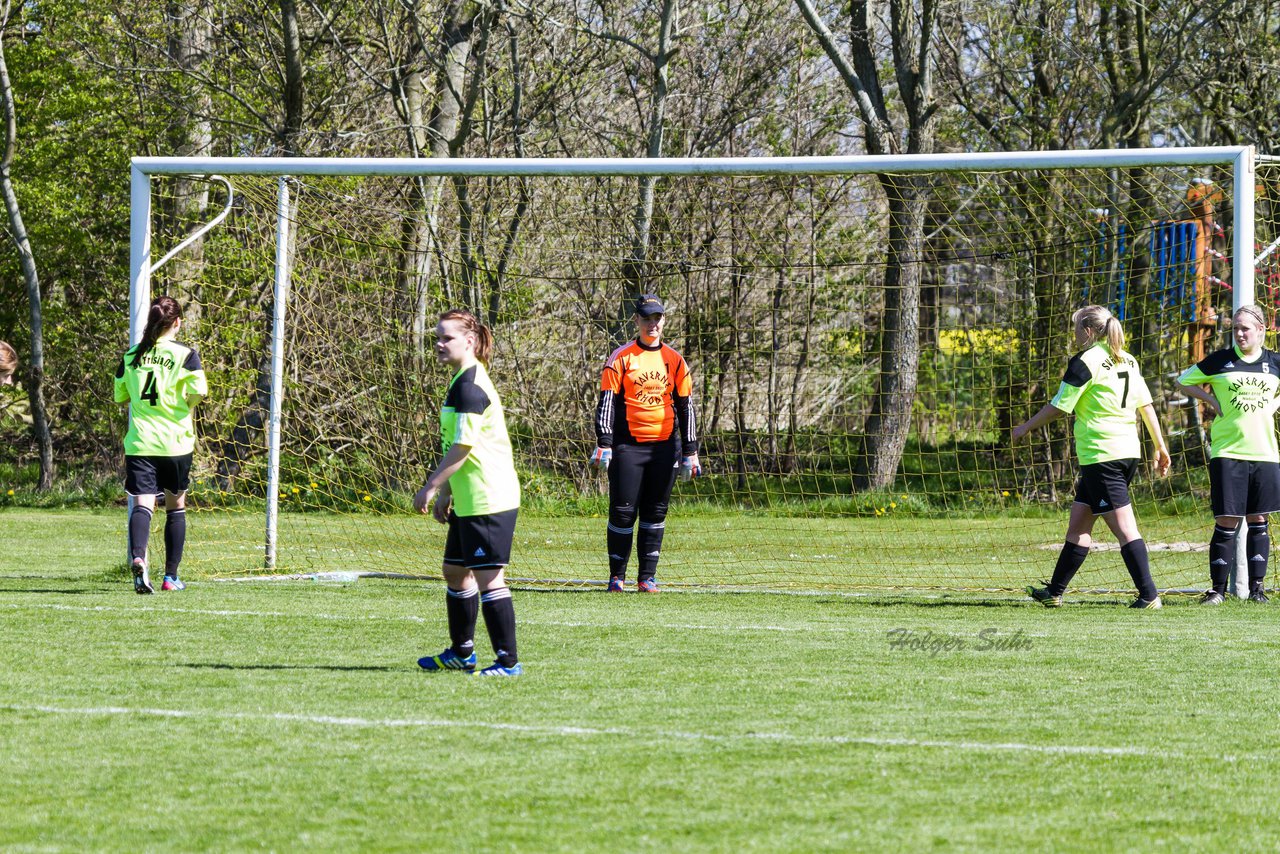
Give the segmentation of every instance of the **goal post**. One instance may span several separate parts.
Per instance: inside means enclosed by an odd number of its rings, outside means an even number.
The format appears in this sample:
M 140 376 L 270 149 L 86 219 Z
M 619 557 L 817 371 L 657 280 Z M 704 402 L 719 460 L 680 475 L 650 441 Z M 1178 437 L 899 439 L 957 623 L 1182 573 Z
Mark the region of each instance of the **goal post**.
M 238 196 L 228 224 L 211 231 L 202 253 L 210 281 L 196 339 L 214 383 L 244 388 L 268 375 L 269 405 L 261 417 L 236 416 L 244 401 L 224 394 L 200 431 L 234 460 L 207 464 L 191 504 L 228 539 L 202 551 L 196 526 L 189 560 L 211 575 L 352 568 L 422 575 L 437 573 L 440 530 L 408 516 L 407 499 L 439 441 L 430 431 L 443 378 L 407 349 L 406 289 L 419 287 L 417 309 L 462 302 L 499 320 L 496 381 L 513 416 L 521 472 L 531 478 L 532 518 L 561 519 L 553 525 L 522 521 L 523 549 L 512 574 L 550 583 L 602 579 L 606 572 L 600 483 L 569 472 L 584 456 L 591 390 L 607 344 L 622 333 L 617 308 L 637 286 L 677 292 L 673 340 L 703 383 L 710 479 L 677 490 L 662 577 L 693 585 L 809 589 L 1013 589 L 1043 573 L 1062 524 L 1065 432 L 1046 437 L 1051 449 L 1021 458 L 998 447 L 1014 408 L 1047 401 L 1069 353 L 1027 335 L 1063 336 L 1042 322 L 1085 300 L 1117 305 L 1156 353 L 1137 353 L 1155 395 L 1161 372 L 1184 356 L 1184 333 L 1171 290 L 1131 295 L 1132 283 L 1190 273 L 1140 247 L 1137 236 L 1184 209 L 1176 185 L 1209 172 L 1225 186 L 1231 307 L 1254 301 L 1256 155 L 1250 147 L 826 157 L 667 159 L 134 158 L 131 171 L 130 342 L 139 341 L 153 289 L 153 247 L 185 236 L 167 217 L 157 235 L 153 210 L 167 208 L 167 178 L 224 175 Z M 857 491 L 848 476 L 858 457 L 891 307 L 883 298 L 885 199 L 875 177 L 925 175 L 930 199 L 923 256 L 906 259 L 925 271 L 929 323 L 906 458 L 888 487 Z M 641 278 L 621 274 L 630 223 L 627 182 L 645 176 L 661 179 L 658 237 Z M 1204 538 L 1209 509 L 1189 499 L 1204 486 L 1192 477 L 1178 481 L 1185 495 L 1150 487 L 1145 499 L 1180 507 L 1179 547 Z M 451 190 L 433 230 L 403 186 L 417 179 L 441 179 Z M 1127 587 L 1112 558 L 1093 558 L 1079 582 L 1089 590 Z M 1133 206 L 1129 172 L 1151 175 L 1148 208 Z M 1111 211 L 1094 251 L 1086 204 Z M 1058 373 L 1031 377 L 1019 358 L 1024 349 Z M 991 532 L 1026 527 L 1018 544 L 992 542 Z M 728 538 L 703 556 L 689 540 L 707 536 Z M 817 376 L 820 357 L 839 361 L 835 379 Z M 563 329 L 531 331 L 525 310 Z M 1042 223 L 1081 231 L 1077 236 L 1036 233 Z M 1042 469 L 1059 483 L 1043 490 L 1030 473 Z M 403 237 L 413 227 L 425 234 L 428 252 Z M 312 410 L 290 411 L 292 387 Z M 554 398 L 554 410 L 540 415 L 539 394 Z M 1183 568 L 1175 587 L 1202 577 Z M 261 512 L 257 538 L 245 519 Z M 1197 232 L 1201 250 L 1215 237 Z

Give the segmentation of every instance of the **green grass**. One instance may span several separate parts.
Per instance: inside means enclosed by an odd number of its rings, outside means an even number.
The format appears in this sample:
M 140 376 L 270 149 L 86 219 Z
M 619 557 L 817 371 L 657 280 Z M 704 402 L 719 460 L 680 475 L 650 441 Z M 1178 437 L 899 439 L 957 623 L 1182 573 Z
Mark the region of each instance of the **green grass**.
M 525 677 L 507 682 L 419 672 L 413 660 L 444 645 L 443 593 L 439 585 L 364 579 L 352 584 L 193 581 L 185 593 L 135 597 L 120 567 L 120 513 L 2 511 L 6 556 L 0 563 L 0 647 L 8 652 L 0 678 L 0 848 L 7 850 L 763 850 L 1266 850 L 1280 832 L 1280 758 L 1269 747 L 1280 608 L 1236 603 L 1208 610 L 1177 597 L 1161 612 L 1130 612 L 1121 596 L 1078 598 L 1054 612 L 1008 595 L 877 596 L 665 593 L 657 597 L 522 589 L 515 593 Z M 897 629 L 965 649 L 893 648 Z M 1012 646 L 981 650 L 985 630 Z

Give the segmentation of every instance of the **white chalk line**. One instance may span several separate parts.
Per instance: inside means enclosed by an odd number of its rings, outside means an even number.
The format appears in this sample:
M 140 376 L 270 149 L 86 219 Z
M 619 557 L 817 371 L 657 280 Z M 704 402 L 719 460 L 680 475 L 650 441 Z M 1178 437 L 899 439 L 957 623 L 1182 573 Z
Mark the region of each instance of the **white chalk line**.
M 436 728 L 479 729 L 548 737 L 602 737 L 635 736 L 635 730 L 568 725 L 552 726 L 479 721 L 418 718 L 385 718 L 289 713 L 216 712 L 158 708 L 102 707 L 74 708 L 40 705 L 0 705 L 0 711 L 24 714 L 42 714 L 86 717 L 99 716 L 150 717 L 202 720 L 254 721 L 312 724 L 324 726 L 363 728 Z M 1021 752 L 1037 754 L 1169 758 L 1187 758 L 1186 754 L 1165 749 L 1131 746 L 1119 747 L 1092 745 L 1049 745 L 1018 742 L 988 742 L 865 736 L 810 736 L 771 732 L 751 732 L 739 734 L 705 733 L 674 730 L 649 732 L 650 743 L 655 740 L 733 744 L 767 742 L 802 745 L 834 745 L 921 748 L 983 752 Z M 1235 756 L 1214 755 L 1213 758 L 1228 762 L 1237 761 Z

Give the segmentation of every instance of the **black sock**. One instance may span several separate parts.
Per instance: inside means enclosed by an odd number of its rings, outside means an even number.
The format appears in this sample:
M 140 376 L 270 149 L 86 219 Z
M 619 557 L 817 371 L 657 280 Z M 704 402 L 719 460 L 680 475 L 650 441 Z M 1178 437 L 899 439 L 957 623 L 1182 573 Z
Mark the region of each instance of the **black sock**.
M 487 591 L 480 595 L 482 609 L 486 626 L 498 663 L 505 667 L 511 667 L 519 662 L 516 643 L 516 620 L 510 590 L 504 587 Z
M 634 520 L 625 524 L 615 524 L 615 520 L 611 518 L 607 530 L 607 544 L 611 577 L 625 578 L 632 547 L 633 531 L 630 526 Z
M 1209 567 L 1212 589 L 1220 594 L 1225 595 L 1230 573 L 1234 548 L 1233 539 L 1236 531 L 1215 525 L 1209 545 Z
M 164 532 L 165 552 L 165 575 L 177 579 L 179 565 L 182 558 L 186 536 L 186 524 L 185 509 L 166 509 L 166 515 Z
M 136 504 L 130 514 L 128 525 L 131 558 L 146 558 L 150 529 L 153 512 L 152 510 L 140 504 Z
M 1138 592 L 1138 597 L 1143 600 L 1150 601 L 1158 597 L 1155 584 L 1150 573 L 1148 550 L 1144 541 L 1140 537 L 1125 544 L 1121 548 L 1122 558 Z
M 1070 582 L 1089 554 L 1089 549 L 1067 541 L 1061 549 L 1051 580 L 1046 589 L 1051 595 L 1058 596 L 1063 594 Z
M 1247 531 L 1247 557 L 1250 591 L 1255 592 L 1262 588 L 1267 571 L 1270 545 L 1269 538 L 1268 524 L 1265 520 L 1259 523 L 1249 523 Z
M 636 540 L 636 546 L 639 553 L 638 562 L 638 580 L 642 581 L 655 578 L 665 529 L 665 522 L 660 520 L 647 522 L 642 520 L 639 524 Z
M 446 607 L 452 651 L 461 658 L 469 658 L 474 649 L 474 633 L 479 607 L 480 597 L 478 588 L 473 587 L 466 590 L 446 589 Z

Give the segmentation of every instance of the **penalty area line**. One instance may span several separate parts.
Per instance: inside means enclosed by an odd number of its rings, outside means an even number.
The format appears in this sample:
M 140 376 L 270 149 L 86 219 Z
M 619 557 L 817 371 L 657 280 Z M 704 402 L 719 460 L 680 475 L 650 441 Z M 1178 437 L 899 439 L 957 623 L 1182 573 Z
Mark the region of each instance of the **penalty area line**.
M 116 707 L 63 707 L 43 705 L 6 705 L 0 705 L 0 711 L 19 714 L 88 717 L 112 716 L 225 721 L 253 721 L 308 724 L 321 726 L 381 729 L 421 728 L 479 729 L 540 737 L 614 737 L 635 735 L 632 729 L 563 725 L 528 725 L 486 721 L 421 718 L 368 718 L 355 716 L 288 713 L 215 712 L 204 710 Z M 918 748 L 993 753 L 1027 753 L 1047 755 L 1169 758 L 1182 759 L 1190 757 L 1178 751 L 1134 746 L 1120 747 L 1093 745 L 1052 745 L 1017 742 L 991 742 L 863 736 L 809 736 L 775 732 L 751 732 L 739 734 L 705 733 L 674 730 L 658 730 L 650 734 L 658 740 L 725 744 L 772 743 L 803 745 L 862 746 L 886 748 Z M 1236 756 L 1212 757 L 1227 762 L 1236 762 Z

